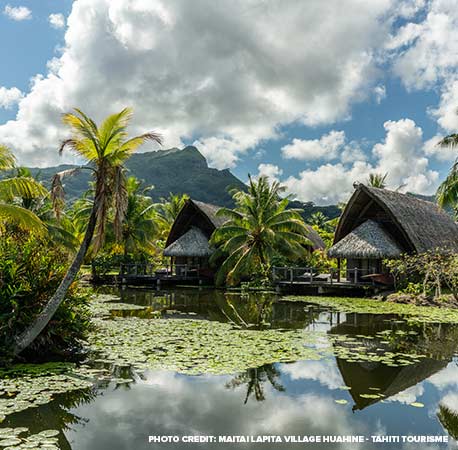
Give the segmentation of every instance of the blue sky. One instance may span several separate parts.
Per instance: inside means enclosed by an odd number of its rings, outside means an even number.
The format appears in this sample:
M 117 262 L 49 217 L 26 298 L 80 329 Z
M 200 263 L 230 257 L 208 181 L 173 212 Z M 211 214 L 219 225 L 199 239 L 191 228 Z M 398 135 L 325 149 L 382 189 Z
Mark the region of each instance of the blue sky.
M 390 187 L 432 195 L 455 157 L 454 152 L 434 145 L 441 136 L 456 131 L 458 99 L 458 2 L 454 0 L 398 0 L 306 2 L 291 0 L 281 5 L 271 0 L 228 1 L 198 0 L 192 4 L 183 0 L 116 0 L 13 0 L 0 2 L 0 54 L 3 69 L 0 73 L 0 141 L 12 147 L 21 164 L 37 166 L 54 165 L 63 162 L 78 162 L 71 154 L 60 160 L 55 151 L 66 132 L 59 120 L 60 114 L 76 105 L 98 119 L 129 104 L 134 107 L 133 132 L 154 128 L 164 135 L 166 148 L 195 144 L 214 168 L 228 168 L 245 181 L 248 174 L 266 174 L 283 182 L 295 197 L 320 204 L 335 203 L 349 194 L 353 181 L 363 181 L 370 172 L 387 173 Z

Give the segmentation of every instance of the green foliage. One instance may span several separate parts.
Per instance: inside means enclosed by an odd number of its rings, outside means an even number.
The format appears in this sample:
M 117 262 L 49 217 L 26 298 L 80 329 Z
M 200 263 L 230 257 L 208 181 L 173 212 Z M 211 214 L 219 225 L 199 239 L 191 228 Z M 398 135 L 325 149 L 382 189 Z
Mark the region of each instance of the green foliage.
M 415 294 L 421 293 L 425 296 L 432 296 L 438 300 L 442 295 L 442 288 L 445 287 L 450 291 L 456 301 L 458 301 L 458 256 L 452 251 L 438 249 L 436 250 L 414 255 L 403 255 L 398 259 L 385 261 L 385 263 L 395 278 L 395 286 L 398 290 L 413 289 Z
M 298 209 L 286 209 L 290 200 L 280 198 L 285 189 L 276 182 L 270 185 L 266 177 L 261 177 L 256 181 L 250 178 L 248 192 L 233 190 L 233 198 L 236 205 L 235 209 L 222 208 L 217 214 L 228 220 L 212 234 L 211 242 L 217 247 L 217 252 L 211 257 L 213 261 L 224 256 L 224 260 L 218 272 L 216 282 L 221 285 L 225 282 L 230 285 L 236 285 L 244 278 L 263 278 L 270 277 L 270 270 L 273 259 L 280 256 L 293 262 L 308 253 L 305 247 L 311 242 L 306 238 L 308 231 Z
M 367 182 L 368 185 L 372 187 L 383 189 L 386 187 L 386 180 L 388 175 L 386 172 L 385 174 L 379 173 L 370 173 Z
M 0 232 L 5 227 L 5 223 L 10 222 L 16 223 L 25 229 L 32 230 L 36 232 L 44 233 L 45 227 L 39 218 L 23 204 L 26 200 L 32 201 L 32 199 L 43 198 L 47 195 L 47 191 L 39 182 L 28 176 L 28 173 L 18 171 L 17 176 L 8 175 L 0 180 Z M 3 171 L 11 172 L 15 165 L 15 158 L 9 149 L 5 146 L 0 144 L 0 172 Z
M 160 202 L 153 205 L 154 210 L 156 214 L 155 218 L 157 222 L 159 230 L 159 239 L 165 243 L 171 228 L 180 211 L 184 206 L 186 202 L 190 197 L 186 194 L 181 194 L 181 195 L 170 193 L 168 197 L 162 198 Z
M 422 294 L 423 290 L 421 283 L 418 283 L 408 282 L 406 287 L 400 290 L 401 293 L 416 295 L 418 295 Z
M 12 335 L 23 330 L 34 321 L 36 314 L 40 312 L 59 284 L 64 274 L 68 258 L 67 254 L 45 240 L 23 231 L 9 227 L 6 233 L 2 234 L 0 242 L 0 347 L 1 353 L 6 353 L 10 347 Z M 77 289 L 76 283 L 70 289 L 64 301 L 59 308 L 53 319 L 30 348 L 31 352 L 44 355 L 66 351 L 78 345 L 78 340 L 84 338 L 85 334 L 89 327 L 89 316 L 87 307 L 88 297 Z
M 455 209 L 455 215 L 457 211 L 458 195 L 458 158 L 453 164 L 446 178 L 439 187 L 437 193 L 437 200 L 439 205 L 443 207 L 451 207 Z M 446 148 L 456 148 L 458 144 L 458 134 L 451 134 L 439 141 L 438 146 Z

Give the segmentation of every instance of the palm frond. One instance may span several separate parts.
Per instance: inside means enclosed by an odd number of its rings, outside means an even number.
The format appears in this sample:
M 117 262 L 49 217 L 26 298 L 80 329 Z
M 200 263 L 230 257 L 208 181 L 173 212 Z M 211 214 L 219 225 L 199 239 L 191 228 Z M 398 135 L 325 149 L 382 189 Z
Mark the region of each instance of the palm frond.
M 15 160 L 14 156 L 11 151 L 7 146 L 3 145 L 0 144 L 0 170 L 9 170 L 15 167 Z
M 37 233 L 42 234 L 46 231 L 46 229 L 42 221 L 32 212 L 26 209 L 16 205 L 8 204 L 4 203 L 0 203 L 0 221 L 6 223 L 10 222 L 18 224 L 21 228 L 32 231 Z

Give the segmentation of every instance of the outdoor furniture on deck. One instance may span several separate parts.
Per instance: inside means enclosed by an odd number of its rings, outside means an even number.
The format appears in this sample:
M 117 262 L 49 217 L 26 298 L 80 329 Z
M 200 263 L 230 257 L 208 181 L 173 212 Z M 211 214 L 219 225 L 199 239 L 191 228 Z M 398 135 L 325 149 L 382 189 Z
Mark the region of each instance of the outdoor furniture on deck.
M 392 275 L 388 274 L 378 273 L 372 273 L 374 274 L 370 274 L 362 276 L 361 278 L 366 279 L 373 282 L 382 284 L 387 285 L 392 285 L 393 283 L 393 279 Z

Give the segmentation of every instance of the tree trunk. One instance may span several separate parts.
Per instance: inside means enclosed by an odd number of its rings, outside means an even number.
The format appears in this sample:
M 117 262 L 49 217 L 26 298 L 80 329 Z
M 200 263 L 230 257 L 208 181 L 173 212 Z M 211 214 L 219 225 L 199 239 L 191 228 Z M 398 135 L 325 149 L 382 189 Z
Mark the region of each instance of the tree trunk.
M 79 271 L 92 240 L 94 234 L 96 222 L 96 207 L 94 202 L 94 204 L 82 244 L 73 261 L 56 291 L 42 311 L 35 320 L 33 324 L 28 327 L 24 332 L 14 337 L 14 345 L 13 352 L 14 356 L 19 354 L 33 342 L 46 326 L 52 318 L 65 297 L 69 288 Z

